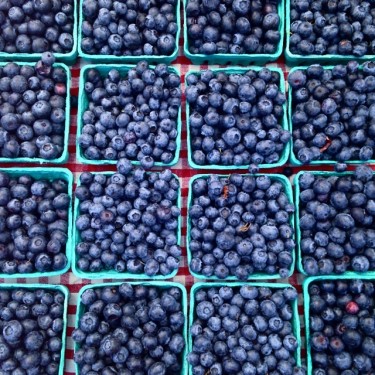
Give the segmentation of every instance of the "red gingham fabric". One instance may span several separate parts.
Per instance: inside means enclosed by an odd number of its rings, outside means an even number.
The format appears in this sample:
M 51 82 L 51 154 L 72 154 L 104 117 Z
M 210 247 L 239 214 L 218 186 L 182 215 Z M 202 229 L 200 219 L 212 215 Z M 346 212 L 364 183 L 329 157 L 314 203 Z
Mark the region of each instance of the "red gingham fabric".
M 29 279 L 21 278 L 15 280 L 5 279 L 0 279 L 0 283 L 6 282 L 53 284 L 66 285 L 69 289 L 71 294 L 69 302 L 68 315 L 67 343 L 65 357 L 65 369 L 64 373 L 68 375 L 73 375 L 75 371 L 73 359 L 73 343 L 71 336 L 75 323 L 75 317 L 77 300 L 77 296 L 80 288 L 89 283 L 98 283 L 112 280 L 98 280 L 92 281 L 78 278 L 70 271 L 62 276 L 46 278 L 45 277 Z M 178 282 L 186 286 L 189 291 L 193 283 L 197 281 L 189 273 L 187 265 L 185 242 L 188 186 L 189 179 L 194 175 L 200 173 L 208 173 L 212 171 L 208 170 L 193 170 L 188 166 L 187 157 L 186 130 L 185 99 L 183 96 L 182 109 L 183 107 L 182 116 L 183 123 L 182 130 L 182 143 L 179 162 L 171 169 L 175 174 L 179 176 L 182 184 L 182 213 L 183 217 L 182 232 L 182 236 L 183 258 L 177 275 L 172 280 Z M 76 160 L 76 144 L 77 108 L 72 107 L 70 116 L 69 159 L 67 163 L 62 166 L 71 170 L 74 175 L 75 183 L 82 171 L 115 171 L 115 166 L 92 166 L 79 164 Z M 180 71 L 182 83 L 182 89 L 184 89 L 184 77 L 189 70 L 198 70 L 207 69 L 208 65 L 194 66 L 183 54 L 181 41 L 179 56 L 172 65 Z M 85 63 L 79 60 L 71 69 L 72 73 L 71 92 L 72 96 L 78 96 L 78 89 L 80 69 Z M 302 289 L 303 276 L 299 274 L 295 271 L 294 275 L 287 280 L 274 280 L 270 282 L 280 281 L 291 283 L 301 293 Z M 302 336 L 304 337 L 303 304 L 302 293 L 299 297 L 299 310 Z M 267 64 L 270 66 L 276 66 L 282 68 L 286 79 L 288 68 L 282 58 L 275 63 Z M 1 169 L 13 166 L 22 167 L 31 167 L 37 165 L 27 164 L 0 164 Z M 282 173 L 283 168 L 277 168 L 266 171 L 264 170 L 260 172 L 273 173 Z M 306 352 L 302 349 L 302 357 L 304 358 Z M 293 168 L 293 172 L 297 172 L 300 168 Z M 212 173 L 221 173 L 217 170 Z M 245 170 L 239 172 L 246 173 Z M 303 341 L 301 346 L 304 347 Z

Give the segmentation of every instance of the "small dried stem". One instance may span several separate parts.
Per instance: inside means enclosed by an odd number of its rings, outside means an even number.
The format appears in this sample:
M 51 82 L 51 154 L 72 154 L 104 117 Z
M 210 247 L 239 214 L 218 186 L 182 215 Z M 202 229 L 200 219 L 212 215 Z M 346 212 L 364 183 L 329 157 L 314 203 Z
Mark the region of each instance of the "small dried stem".
M 223 198 L 226 199 L 228 198 L 229 190 L 229 188 L 226 184 L 223 189 Z
M 250 229 L 251 225 L 251 223 L 247 223 L 243 225 L 239 228 L 240 233 L 241 232 L 246 232 Z
M 326 143 L 321 149 L 320 147 L 320 152 L 323 152 L 327 150 L 331 144 L 332 142 L 330 138 L 328 137 L 326 137 Z

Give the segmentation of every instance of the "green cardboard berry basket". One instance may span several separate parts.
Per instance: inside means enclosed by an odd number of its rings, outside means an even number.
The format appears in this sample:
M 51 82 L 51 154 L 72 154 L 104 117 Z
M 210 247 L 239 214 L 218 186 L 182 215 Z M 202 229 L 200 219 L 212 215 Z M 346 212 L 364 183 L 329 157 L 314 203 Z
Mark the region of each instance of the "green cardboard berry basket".
M 70 96 L 71 74 L 70 69 L 64 64 L 56 63 L 52 66 L 55 68 L 61 68 L 65 71 L 67 78 L 66 86 L 67 94 L 66 92 L 65 117 L 64 140 L 64 145 L 62 154 L 57 158 L 51 160 L 40 158 L 34 158 L 22 157 L 12 158 L 0 157 L 0 163 L 37 163 L 42 164 L 46 163 L 61 164 L 65 163 L 68 159 L 68 146 L 69 138 L 70 116 Z M 35 66 L 35 62 L 15 62 L 21 66 Z M 3 67 L 9 63 L 7 62 L 1 62 L 0 67 Z
M 293 128 L 292 117 L 293 116 L 292 95 L 293 91 L 289 84 L 288 87 L 288 122 L 290 127 L 290 131 L 293 132 Z M 293 136 L 291 140 L 290 160 L 291 164 L 297 166 L 304 165 L 297 157 L 293 149 Z M 330 160 L 312 160 L 308 165 L 333 165 L 339 162 L 338 161 Z M 348 164 L 362 164 L 366 162 L 359 160 L 350 160 L 345 162 Z M 294 67 L 290 70 L 289 74 L 297 70 L 305 70 L 309 67 L 305 66 L 299 67 Z M 331 65 L 329 66 L 322 67 L 326 70 L 331 70 L 335 67 Z M 375 163 L 375 160 L 370 160 L 365 163 Z
M 297 64 L 301 64 L 305 63 L 307 64 L 320 63 L 324 61 L 328 62 L 328 61 L 332 62 L 333 61 L 340 63 L 345 62 L 352 60 L 362 61 L 373 60 L 375 59 L 375 55 L 366 55 L 359 57 L 352 55 L 339 55 L 335 54 L 315 55 L 303 55 L 293 54 L 290 50 L 290 35 L 292 34 L 290 30 L 291 20 L 290 14 L 291 4 L 291 0 L 286 0 L 285 19 L 286 17 L 286 42 L 285 55 L 288 66 L 293 66 Z
M 191 231 L 192 225 L 189 212 L 193 199 L 193 190 L 192 188 L 193 184 L 197 179 L 202 178 L 207 179 L 211 174 L 199 174 L 192 177 L 189 182 L 189 189 L 187 205 L 187 226 L 186 247 L 189 271 L 195 278 L 203 280 L 216 280 L 224 282 L 225 281 L 236 281 L 239 279 L 232 275 L 222 280 L 215 276 L 207 277 L 192 271 L 190 265 L 192 258 L 192 254 L 190 250 Z M 291 183 L 285 175 L 271 174 L 265 174 L 273 181 L 279 182 L 283 185 L 284 191 L 291 203 L 293 203 L 293 195 Z M 249 276 L 249 280 L 262 280 L 279 279 L 281 275 L 277 274 L 255 273 Z M 293 250 L 292 255 L 293 261 L 289 271 L 288 277 L 292 276 L 295 266 L 295 250 Z M 290 223 L 293 229 L 294 225 L 294 213 L 292 213 L 290 217 Z M 223 178 L 229 177 L 229 175 L 218 175 L 218 177 Z M 265 176 L 259 174 L 249 175 L 254 177 Z
M 256 283 L 250 283 L 236 282 L 232 283 L 218 282 L 198 282 L 193 285 L 190 292 L 189 326 L 189 329 L 193 323 L 196 316 L 195 311 L 196 304 L 195 300 L 195 296 L 198 291 L 202 289 L 218 288 L 223 287 L 239 288 L 243 286 L 265 287 L 278 290 L 293 287 L 292 285 L 285 283 L 266 283 L 262 282 Z M 294 354 L 297 366 L 301 366 L 301 336 L 300 323 L 298 311 L 298 303 L 297 299 L 292 301 L 291 305 L 293 313 L 292 321 L 293 333 L 296 338 L 299 345 Z M 191 335 L 189 333 L 188 338 L 188 344 L 189 352 L 191 352 L 193 348 L 193 340 Z M 190 374 L 192 374 L 192 365 L 189 364 Z
M 74 43 L 71 51 L 66 53 L 54 53 L 56 60 L 63 62 L 72 66 L 76 59 L 78 54 L 77 47 L 78 45 L 77 40 L 78 18 L 78 1 L 74 1 L 73 4 L 74 8 L 73 13 L 74 22 L 73 23 L 73 32 L 72 34 Z M 38 61 L 41 57 L 42 53 L 14 53 L 0 52 L 0 61 L 6 61 L 10 62 L 17 61 Z
M 301 249 L 301 243 L 302 237 L 300 227 L 300 202 L 299 198 L 300 192 L 299 178 L 307 171 L 301 171 L 294 176 L 295 195 L 295 220 L 296 236 L 298 257 L 297 266 L 298 271 L 303 274 L 309 276 L 304 269 L 302 259 L 303 255 Z M 314 171 L 310 171 L 307 173 L 311 173 L 317 176 L 326 178 L 334 176 L 344 177 L 347 176 L 351 176 L 355 173 L 351 172 L 346 172 L 340 173 L 334 172 Z M 343 274 L 352 277 L 361 278 L 368 275 L 375 277 L 375 271 L 371 271 L 363 273 L 352 271 L 348 271 Z M 342 277 L 342 274 L 337 274 L 336 277 Z
M 13 168 L 0 168 L 0 172 L 6 173 L 13 178 L 19 177 L 23 175 L 28 175 L 38 180 L 45 180 L 52 181 L 56 179 L 62 179 L 68 183 L 68 193 L 70 197 L 68 224 L 68 240 L 67 240 L 65 253 L 67 258 L 67 263 L 64 269 L 56 271 L 40 272 L 36 271 L 31 273 L 18 273 L 10 274 L 0 273 L 0 278 L 11 279 L 22 278 L 50 277 L 64 274 L 69 270 L 71 261 L 71 251 L 73 244 L 72 240 L 73 216 L 73 201 L 72 197 L 73 181 L 73 176 L 70 170 L 63 168 L 48 168 L 44 167 L 24 168 L 15 167 Z
M 114 279 L 153 280 L 165 280 L 173 277 L 178 273 L 178 269 L 167 275 L 148 276 L 143 273 L 139 274 L 128 273 L 130 272 L 119 273 L 114 270 L 103 270 L 99 272 L 89 272 L 80 270 L 77 265 L 78 257 L 75 250 L 76 246 L 81 240 L 80 233 L 75 224 L 76 220 L 80 214 L 79 209 L 79 200 L 75 197 L 74 208 L 73 236 L 72 257 L 72 272 L 78 277 L 88 279 L 107 279 L 109 278 Z M 177 238 L 177 244 L 181 246 L 181 236 L 182 216 L 180 215 L 178 219 Z M 178 193 L 177 203 L 177 207 L 182 208 L 181 203 L 181 182 L 178 176 L 174 174 L 171 175 L 178 180 L 180 185 Z M 95 174 L 102 174 L 108 176 L 110 176 L 116 172 L 95 172 Z M 77 186 L 80 186 L 80 181 L 78 178 Z
M 130 69 L 134 67 L 134 65 L 108 65 L 102 64 L 100 65 L 85 65 L 80 72 L 78 105 L 77 120 L 77 128 L 76 145 L 77 151 L 76 155 L 78 162 L 85 164 L 98 165 L 116 164 L 118 160 L 107 160 L 103 159 L 97 160 L 93 160 L 86 158 L 78 142 L 79 137 L 82 133 L 83 124 L 82 117 L 84 112 L 88 109 L 89 101 L 84 89 L 86 79 L 87 71 L 91 69 L 97 69 L 102 77 L 106 76 L 110 70 L 115 69 L 119 71 L 122 77 L 125 77 Z M 181 107 L 180 107 L 177 119 L 177 131 L 176 146 L 177 146 L 173 160 L 169 163 L 155 162 L 155 167 L 168 167 L 176 164 L 179 159 L 181 144 Z M 169 71 L 180 76 L 179 71 L 174 67 L 170 66 Z M 136 160 L 131 160 L 132 163 L 136 165 L 140 165 L 140 162 Z M 154 68 L 156 66 L 150 66 L 150 68 Z
M 64 296 L 63 319 L 63 329 L 61 333 L 62 346 L 61 349 L 61 357 L 60 359 L 58 375 L 64 375 L 65 358 L 66 340 L 67 336 L 66 334 L 68 323 L 68 309 L 69 291 L 67 287 L 62 285 L 42 284 L 10 284 L 2 283 L 0 286 L 0 290 L 9 290 L 20 289 L 35 290 L 40 289 L 49 291 L 54 292 L 61 292 Z
M 180 375 L 188 375 L 188 367 L 187 362 L 185 359 L 187 355 L 187 346 L 188 341 L 187 334 L 188 319 L 187 312 L 187 293 L 186 289 L 184 285 L 176 282 L 148 281 L 141 282 L 126 282 L 134 286 L 141 285 L 147 287 L 155 287 L 159 289 L 168 289 L 172 287 L 175 287 L 181 290 L 182 295 L 181 302 L 182 311 L 185 318 L 185 322 L 182 334 L 184 338 L 185 343 L 185 347 L 183 352 L 181 356 L 182 367 Z M 113 282 L 109 283 L 102 283 L 87 285 L 81 288 L 78 295 L 77 304 L 77 310 L 75 320 L 75 328 L 78 327 L 80 318 L 85 312 L 85 306 L 81 303 L 82 295 L 86 290 L 91 289 L 97 289 L 112 286 L 116 287 L 121 285 L 123 282 Z M 74 353 L 81 347 L 77 343 L 74 343 Z M 80 374 L 79 366 L 75 363 L 76 374 Z
M 189 120 L 190 114 L 190 105 L 186 100 L 186 119 L 187 135 L 188 157 L 188 162 L 191 167 L 195 169 L 227 170 L 244 169 L 248 169 L 249 165 L 243 165 L 239 166 L 233 165 L 228 165 L 208 164 L 200 165 L 194 162 L 192 155 L 190 128 Z M 228 74 L 241 74 L 243 75 L 250 70 L 258 72 L 263 68 L 261 67 L 254 66 L 246 68 L 238 67 L 211 69 L 215 74 L 221 72 Z M 260 164 L 259 167 L 263 169 L 275 168 L 283 165 L 288 161 L 291 147 L 291 140 L 285 146 L 278 162 L 271 164 Z M 266 67 L 270 70 L 279 74 L 280 78 L 280 82 L 279 87 L 282 93 L 286 93 L 285 88 L 284 74 L 281 68 L 273 67 Z M 287 113 L 287 107 L 286 102 L 282 105 L 284 112 L 281 125 L 284 130 L 290 131 Z M 200 75 L 201 71 L 195 70 L 197 71 L 189 71 L 185 77 L 185 87 L 188 87 L 187 78 L 190 75 Z
M 180 1 L 177 2 L 176 7 L 176 14 L 177 32 L 175 38 L 175 47 L 173 53 L 170 55 L 149 55 L 131 56 L 123 55 L 121 56 L 111 55 L 89 54 L 84 52 L 81 47 L 81 43 L 83 38 L 82 31 L 82 23 L 85 19 L 82 9 L 84 0 L 80 0 L 79 16 L 78 39 L 78 55 L 86 60 L 93 62 L 112 63 L 116 63 L 120 64 L 127 63 L 135 63 L 139 61 L 144 60 L 155 63 L 170 63 L 176 59 L 178 55 L 179 49 L 179 42 L 181 30 Z
M 354 280 L 358 280 L 358 279 L 370 281 L 374 281 L 374 276 L 364 275 L 344 275 L 324 276 L 310 277 L 306 278 L 303 283 L 303 296 L 304 306 L 305 332 L 305 343 L 307 362 L 307 375 L 313 375 L 313 368 L 311 348 L 310 339 L 310 295 L 308 290 L 311 283 L 325 281 Z
M 189 51 L 189 39 L 188 37 L 186 7 L 189 1 L 190 0 L 183 0 L 184 12 L 184 21 L 185 19 L 184 28 L 184 55 L 190 59 L 195 65 L 200 65 L 204 63 L 225 65 L 227 64 L 248 65 L 252 64 L 261 65 L 271 61 L 275 61 L 282 55 L 284 39 L 285 21 L 285 0 L 279 0 L 278 5 L 278 13 L 280 20 L 279 30 L 281 35 L 281 39 L 278 45 L 277 51 L 273 54 L 229 54 L 217 53 L 212 55 L 194 54 Z

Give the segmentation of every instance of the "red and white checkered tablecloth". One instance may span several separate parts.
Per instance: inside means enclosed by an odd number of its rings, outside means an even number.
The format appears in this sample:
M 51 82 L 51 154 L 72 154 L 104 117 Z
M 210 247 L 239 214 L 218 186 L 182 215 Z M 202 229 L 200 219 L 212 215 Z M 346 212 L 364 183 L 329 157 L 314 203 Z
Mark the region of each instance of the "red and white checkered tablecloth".
M 188 293 L 193 283 L 197 281 L 189 273 L 186 255 L 186 222 L 187 206 L 188 184 L 190 177 L 199 173 L 209 173 L 211 170 L 194 170 L 189 167 L 187 160 L 186 125 L 185 106 L 185 100 L 183 96 L 182 110 L 182 143 L 179 162 L 171 170 L 179 176 L 182 184 L 182 203 L 183 207 L 182 212 L 183 217 L 182 232 L 182 236 L 183 258 L 177 275 L 172 280 L 181 283 L 187 287 Z M 71 271 L 61 276 L 53 277 L 44 277 L 29 279 L 22 278 L 16 279 L 0 279 L 0 283 L 8 282 L 29 283 L 54 284 L 64 285 L 68 287 L 71 293 L 69 302 L 68 315 L 67 345 L 66 349 L 65 374 L 72 375 L 75 373 L 75 369 L 73 359 L 73 343 L 71 336 L 75 323 L 75 317 L 77 301 L 77 296 L 80 288 L 89 283 L 98 283 L 112 280 L 97 280 L 93 281 L 78 278 Z M 71 170 L 74 175 L 75 183 L 82 171 L 98 171 L 115 170 L 115 166 L 91 166 L 79 164 L 76 159 L 76 144 L 77 108 L 72 107 L 70 118 L 69 159 L 67 163 L 62 166 Z M 187 72 L 192 69 L 197 70 L 207 69 L 208 65 L 195 66 L 191 64 L 190 60 L 183 56 L 182 46 L 182 42 L 180 42 L 180 55 L 172 65 L 180 71 L 182 83 Z M 72 73 L 71 92 L 72 96 L 78 96 L 78 90 L 80 69 L 84 62 L 79 60 L 71 69 Z M 297 288 L 298 292 L 302 292 L 301 285 L 303 281 L 303 276 L 296 271 L 292 277 L 282 282 L 288 282 Z M 303 327 L 304 327 L 303 317 L 302 294 L 299 297 L 299 308 L 302 336 L 304 337 Z M 284 72 L 286 78 L 288 68 L 285 64 L 284 59 L 268 65 L 280 67 Z M 25 167 L 31 167 L 36 165 L 28 164 L 0 164 L 0 167 L 4 168 L 12 166 Z M 277 168 L 270 170 L 260 172 L 272 173 L 282 173 L 283 168 Z M 274 280 L 270 282 L 281 281 L 279 280 Z M 303 349 L 302 357 L 305 353 Z M 293 169 L 297 172 L 298 168 Z M 216 170 L 215 173 L 221 172 Z

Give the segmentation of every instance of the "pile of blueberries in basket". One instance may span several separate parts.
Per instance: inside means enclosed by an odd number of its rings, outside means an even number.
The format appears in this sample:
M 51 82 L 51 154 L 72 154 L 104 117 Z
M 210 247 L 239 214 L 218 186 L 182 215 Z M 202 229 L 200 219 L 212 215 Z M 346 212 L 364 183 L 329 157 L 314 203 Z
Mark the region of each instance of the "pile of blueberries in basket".
M 372 374 L 375 367 L 375 329 L 374 308 L 375 286 L 373 280 L 351 279 L 353 280 L 329 280 L 315 281 L 309 285 L 308 292 L 310 297 L 309 310 L 309 315 L 311 358 L 314 369 L 313 375 L 338 374 Z
M 375 174 L 371 168 L 365 165 L 357 167 L 353 175 L 335 176 L 321 176 L 307 172 L 301 175 L 298 182 L 300 189 L 299 199 L 300 203 L 299 221 L 301 233 L 301 246 L 303 268 L 308 275 L 329 274 L 335 273 L 340 274 L 350 270 L 362 273 L 375 270 Z
M 158 275 L 166 276 L 178 269 L 181 252 L 178 239 L 180 209 L 178 205 L 180 184 L 178 180 L 168 168 L 159 173 L 154 172 L 148 173 L 141 167 L 135 168 L 128 159 L 120 159 L 117 165 L 118 172 L 110 175 L 85 172 L 80 175 L 80 185 L 76 188 L 75 195 L 78 200 L 78 215 L 75 223 L 80 239 L 76 245 L 77 263 L 77 268 L 84 272 L 96 273 L 107 270 L 111 270 L 119 273 L 144 274 L 150 277 Z
M 189 330 L 193 341 L 191 351 L 188 355 L 188 361 L 192 367 L 192 373 L 196 375 L 215 374 L 274 374 L 305 375 L 305 370 L 297 365 L 294 355 L 299 345 L 293 325 L 295 319 L 292 304 L 297 298 L 298 294 L 294 288 L 276 289 L 246 285 L 239 287 L 228 286 L 203 288 L 197 290 L 194 295 L 194 318 Z
M 186 7 L 187 23 L 187 31 L 189 51 L 192 54 L 210 55 L 215 54 L 230 54 L 235 55 L 248 54 L 275 54 L 279 45 L 280 41 L 283 37 L 279 30 L 281 22 L 278 10 L 279 0 L 252 1 L 248 0 L 235 0 L 231 1 L 209 0 L 189 0 Z
M 178 0 L 128 0 L 124 1 L 82 0 L 82 38 L 81 47 L 83 52 L 91 55 L 138 56 L 144 55 L 155 56 L 171 56 L 177 49 L 177 32 L 179 28 L 177 16 L 177 8 Z
M 237 166 L 247 166 L 251 164 L 274 164 L 278 162 L 290 138 L 290 133 L 285 129 L 286 125 L 283 120 L 284 113 L 285 93 L 280 90 L 280 82 L 283 78 L 278 72 L 265 68 L 258 70 L 250 70 L 238 73 L 232 73 L 221 71 L 215 73 L 210 70 L 203 71 L 200 75 L 192 73 L 187 76 L 186 98 L 190 111 L 188 121 L 188 125 L 190 133 L 190 144 L 192 161 L 198 165 L 207 165 Z
M 1 96 L 0 107 L 0 157 L 11 159 L 23 157 L 28 158 L 38 158 L 48 160 L 55 159 L 61 156 L 66 145 L 64 140 L 66 130 L 65 121 L 69 113 L 66 113 L 67 77 L 66 71 L 61 67 L 53 67 L 56 58 L 49 52 L 44 52 L 41 60 L 34 65 L 24 65 L 16 63 L 9 63 L 0 68 L 0 92 Z
M 312 65 L 304 69 L 297 69 L 290 73 L 288 79 L 292 94 L 292 100 L 291 124 L 293 131 L 293 151 L 300 162 L 308 165 L 311 161 L 326 160 L 337 161 L 341 163 L 353 160 L 364 162 L 374 158 L 375 134 L 375 62 L 366 62 L 361 65 L 355 61 L 351 61 L 344 65 L 337 65 L 330 69 L 325 69 L 320 65 Z
M 50 181 L 46 179 L 36 179 L 26 174 L 22 174 L 18 177 L 13 177 L 4 172 L 0 172 L 0 269 L 3 274 L 25 274 L 40 272 L 62 271 L 67 265 L 67 252 L 71 250 L 66 246 L 70 235 L 69 230 L 69 218 L 71 214 L 70 199 L 67 182 L 59 178 Z
M 9 54 L 22 53 L 24 54 L 49 52 L 66 54 L 72 52 L 74 44 L 74 28 L 75 16 L 74 12 L 75 0 L 36 0 L 32 1 L 20 0 L 2 0 L 0 3 L 0 52 L 4 52 Z
M 151 168 L 157 161 L 168 165 L 175 158 L 177 150 L 178 128 L 181 100 L 180 77 L 169 69 L 166 64 L 160 64 L 151 68 L 146 61 L 140 61 L 135 67 L 130 69 L 124 75 L 116 68 L 111 69 L 104 76 L 96 69 L 88 69 L 84 89 L 88 102 L 88 107 L 82 115 L 83 126 L 78 141 L 84 157 L 90 160 L 117 160 L 124 157 L 133 160 L 138 160 L 146 168 Z
M 374 55 L 375 51 L 375 9 L 373 1 L 355 1 L 345 0 L 335 1 L 291 0 L 290 3 L 290 26 L 290 52 L 296 55 L 351 55 L 357 57 L 361 57 L 365 55 Z
M 246 176 L 238 174 L 232 174 L 226 177 L 211 175 L 207 178 L 197 178 L 192 185 L 192 202 L 190 202 L 189 215 L 190 226 L 189 231 L 190 240 L 188 249 L 191 253 L 190 270 L 205 277 L 215 277 L 222 279 L 232 276 L 245 281 L 254 274 L 277 275 L 284 278 L 289 276 L 293 260 L 293 254 L 295 246 L 293 228 L 291 224 L 294 207 L 286 193 L 284 184 L 265 175 L 261 176 Z
M 67 302 L 62 292 L 49 289 L 22 287 L 11 288 L 0 289 L 0 325 L 1 329 L 0 338 L 0 364 L 2 373 L 15 374 L 42 374 L 57 375 L 64 365 L 62 348 L 66 338 L 62 336 L 65 334 L 66 318 L 64 306 Z
M 72 336 L 78 348 L 75 353 L 74 358 L 81 374 L 113 374 L 120 373 L 125 375 L 136 374 L 159 375 L 165 374 L 176 375 L 181 374 L 182 365 L 185 360 L 182 355 L 185 347 L 184 331 L 185 321 L 182 304 L 182 294 L 179 288 L 166 286 L 162 288 L 149 285 L 132 285 L 128 283 L 124 283 L 118 286 L 86 289 L 82 294 L 81 302 L 84 309 L 78 321 L 78 326 L 73 332 Z

